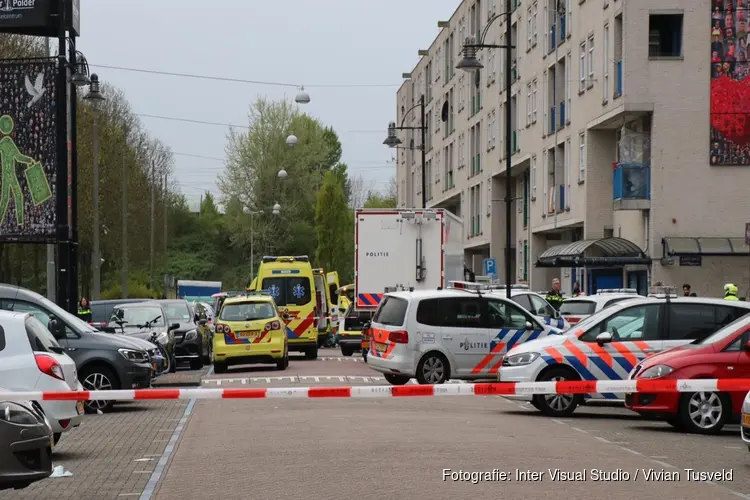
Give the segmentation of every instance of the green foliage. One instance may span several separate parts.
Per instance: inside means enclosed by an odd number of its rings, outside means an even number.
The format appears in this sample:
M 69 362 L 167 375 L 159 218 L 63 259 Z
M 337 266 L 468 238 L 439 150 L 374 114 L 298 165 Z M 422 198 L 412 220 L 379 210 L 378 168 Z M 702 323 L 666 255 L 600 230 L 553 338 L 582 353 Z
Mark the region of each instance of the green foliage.
M 370 192 L 366 201 L 363 208 L 397 208 L 397 200 L 395 196 L 385 195 L 375 192 Z
M 161 297 L 160 293 L 147 287 L 145 284 L 137 282 L 128 282 L 128 298 L 144 298 L 157 299 Z M 101 300 L 115 300 L 123 297 L 121 285 L 119 284 L 115 284 L 101 292 Z
M 352 244 L 352 236 L 348 230 L 350 220 L 347 202 L 340 179 L 333 171 L 329 171 L 324 177 L 322 186 L 317 196 L 317 202 L 315 214 L 315 220 L 318 244 L 316 252 L 316 265 L 328 271 L 336 270 L 342 272 L 352 266 L 348 260 L 349 254 L 348 249 Z

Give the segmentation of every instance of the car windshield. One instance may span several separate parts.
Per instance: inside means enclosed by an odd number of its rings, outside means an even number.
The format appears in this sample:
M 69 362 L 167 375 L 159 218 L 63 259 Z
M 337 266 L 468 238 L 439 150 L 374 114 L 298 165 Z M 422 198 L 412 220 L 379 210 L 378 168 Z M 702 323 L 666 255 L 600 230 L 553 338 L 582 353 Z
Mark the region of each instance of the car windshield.
M 596 304 L 594 301 L 582 300 L 565 300 L 560 307 L 560 314 L 564 316 L 567 315 L 589 315 L 595 313 Z
M 166 325 L 162 310 L 157 307 L 150 306 L 148 307 L 131 307 L 115 308 L 108 322 L 108 327 L 118 327 L 121 325 L 127 328 L 139 328 L 162 327 Z
M 168 321 L 172 322 L 183 323 L 189 322 L 191 318 L 190 310 L 186 302 L 175 302 L 171 303 L 166 303 L 162 305 L 166 313 Z
M 575 334 L 592 326 L 597 324 L 601 321 L 613 315 L 615 311 L 620 310 L 620 304 L 617 304 L 602 310 L 587 317 L 565 333 L 571 335 Z M 633 320 L 632 316 L 625 318 L 630 320 L 623 323 L 626 324 Z
M 274 277 L 272 278 L 264 278 L 261 285 L 263 290 L 267 290 L 274 299 L 277 306 L 299 306 L 307 304 L 312 301 L 311 284 L 309 278 L 301 277 Z
M 695 345 L 707 345 L 722 341 L 738 332 L 738 330 L 744 329 L 750 326 L 750 315 L 745 315 L 709 336 L 703 339 L 691 343 Z
M 220 319 L 226 321 L 250 321 L 275 318 L 275 313 L 273 305 L 266 301 L 256 301 L 254 302 L 226 303 L 222 309 Z

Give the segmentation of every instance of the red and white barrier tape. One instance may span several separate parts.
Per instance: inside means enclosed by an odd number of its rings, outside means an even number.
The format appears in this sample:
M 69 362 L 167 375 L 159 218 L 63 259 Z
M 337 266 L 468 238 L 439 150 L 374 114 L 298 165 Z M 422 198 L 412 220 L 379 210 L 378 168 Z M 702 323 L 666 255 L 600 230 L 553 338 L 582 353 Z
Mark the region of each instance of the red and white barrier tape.
M 0 401 L 54 400 L 59 401 L 113 400 L 117 401 L 140 400 L 243 399 L 286 398 L 379 398 L 400 397 L 536 395 L 565 394 L 636 393 L 706 392 L 750 392 L 750 379 L 696 379 L 692 380 L 637 380 L 591 381 L 535 382 L 515 383 L 511 382 L 443 385 L 365 386 L 272 388 L 234 388 L 212 389 L 205 388 L 185 389 L 152 389 L 64 392 L 0 392 Z

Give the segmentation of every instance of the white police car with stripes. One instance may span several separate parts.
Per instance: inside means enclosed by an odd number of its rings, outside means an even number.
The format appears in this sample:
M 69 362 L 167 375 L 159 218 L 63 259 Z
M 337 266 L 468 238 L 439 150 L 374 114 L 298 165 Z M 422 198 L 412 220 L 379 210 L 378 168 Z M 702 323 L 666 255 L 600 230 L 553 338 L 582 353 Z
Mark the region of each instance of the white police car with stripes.
M 493 379 L 500 368 L 504 354 L 514 346 L 530 340 L 561 334 L 561 330 L 548 325 L 515 302 L 493 293 L 484 285 L 451 282 L 451 287 L 443 290 L 401 291 L 386 294 L 371 322 L 369 351 L 367 360 L 368 366 L 384 375 L 391 384 L 400 385 L 415 377 L 420 384 L 439 384 L 451 379 Z
M 562 335 L 526 342 L 508 351 L 497 376 L 498 380 L 506 382 L 520 382 L 578 380 L 595 381 L 626 380 L 633 369 L 644 359 L 650 355 L 704 338 L 744 315 L 750 313 L 750 303 L 725 301 L 718 299 L 691 297 L 677 297 L 675 287 L 654 287 L 649 297 L 631 298 L 612 305 L 590 316 Z M 571 415 L 581 403 L 600 401 L 624 401 L 624 394 L 604 393 L 605 394 L 573 395 L 568 394 L 507 396 L 512 399 L 529 401 L 544 414 L 558 417 Z
M 568 330 L 571 326 L 569 322 L 539 293 L 531 291 L 527 285 L 519 284 L 515 285 L 511 285 L 511 295 L 510 299 L 518 304 L 540 320 L 544 324 L 563 331 Z M 507 298 L 507 291 L 504 285 L 489 285 L 491 295 L 495 295 Z

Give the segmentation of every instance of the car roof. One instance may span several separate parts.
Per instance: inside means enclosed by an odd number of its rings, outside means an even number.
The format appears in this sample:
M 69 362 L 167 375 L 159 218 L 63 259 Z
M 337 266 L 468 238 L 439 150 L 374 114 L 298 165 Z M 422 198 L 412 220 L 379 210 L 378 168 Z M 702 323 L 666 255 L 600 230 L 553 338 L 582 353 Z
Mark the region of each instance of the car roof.
M 98 305 L 118 304 L 135 303 L 152 301 L 155 299 L 143 298 L 125 298 L 121 299 L 94 300 L 89 302 L 91 306 Z
M 428 290 L 408 291 L 390 292 L 384 295 L 400 298 L 411 301 L 412 300 L 420 300 L 434 298 L 455 298 L 482 297 L 486 297 L 495 299 L 508 300 L 504 297 L 484 291 L 480 294 L 474 291 L 471 291 L 459 289 L 443 289 L 441 290 Z
M 161 304 L 157 302 L 152 300 L 147 300 L 149 301 L 124 303 L 115 305 L 115 307 L 120 308 L 137 308 L 146 306 L 151 307 L 157 307 L 161 308 Z
M 269 295 L 243 295 L 241 296 L 229 297 L 224 301 L 224 305 L 236 303 L 263 302 L 273 302 L 273 297 Z
M 596 302 L 594 303 L 605 302 L 613 299 L 632 298 L 645 298 L 644 296 L 636 294 L 622 293 L 605 293 L 607 294 L 588 295 L 584 296 L 570 297 L 565 298 L 563 302 Z

